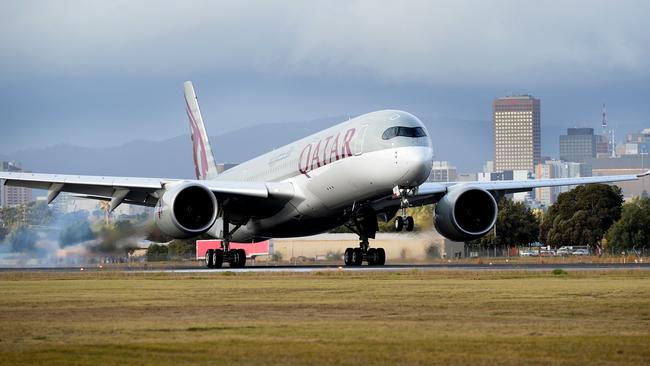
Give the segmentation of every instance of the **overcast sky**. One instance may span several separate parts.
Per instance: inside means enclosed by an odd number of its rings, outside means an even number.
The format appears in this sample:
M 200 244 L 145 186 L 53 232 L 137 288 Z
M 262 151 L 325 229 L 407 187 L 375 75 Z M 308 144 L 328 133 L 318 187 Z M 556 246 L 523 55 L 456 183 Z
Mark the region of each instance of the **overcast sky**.
M 354 115 L 385 108 L 400 108 L 425 117 L 451 117 L 489 122 L 492 98 L 513 93 L 530 93 L 542 99 L 542 125 L 598 126 L 602 101 L 607 101 L 611 124 L 650 127 L 650 2 L 644 1 L 299 1 L 22 1 L 0 2 L 0 153 L 65 143 L 87 146 L 108 146 L 137 139 L 163 139 L 188 133 L 182 98 L 182 81 L 193 79 L 210 135 L 260 123 L 312 120 L 324 117 Z

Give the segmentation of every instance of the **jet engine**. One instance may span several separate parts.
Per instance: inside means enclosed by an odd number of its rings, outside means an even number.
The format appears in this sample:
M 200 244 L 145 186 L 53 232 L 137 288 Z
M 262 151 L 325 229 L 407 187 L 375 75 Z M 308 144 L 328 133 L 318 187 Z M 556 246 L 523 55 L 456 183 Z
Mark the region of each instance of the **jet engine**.
M 436 205 L 434 223 L 438 232 L 447 238 L 454 241 L 467 241 L 476 239 L 485 235 L 494 225 L 496 221 L 498 209 L 496 201 L 490 193 L 482 188 L 471 186 L 455 188 L 445 195 Z
M 215 222 L 218 214 L 218 203 L 213 193 L 208 189 L 200 184 L 192 183 L 184 183 L 172 187 L 165 191 L 157 204 L 155 212 L 155 222 L 159 229 L 171 237 L 179 239 L 188 238 L 200 235 L 208 231 Z

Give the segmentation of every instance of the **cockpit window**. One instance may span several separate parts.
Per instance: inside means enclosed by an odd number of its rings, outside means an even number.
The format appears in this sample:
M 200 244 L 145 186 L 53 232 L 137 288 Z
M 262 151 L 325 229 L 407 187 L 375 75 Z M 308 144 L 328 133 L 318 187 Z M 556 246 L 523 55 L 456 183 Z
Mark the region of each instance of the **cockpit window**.
M 391 127 L 386 130 L 382 135 L 382 139 L 387 140 L 400 136 L 414 138 L 425 137 L 426 133 L 423 128 L 419 127 L 404 127 L 394 126 L 396 127 Z

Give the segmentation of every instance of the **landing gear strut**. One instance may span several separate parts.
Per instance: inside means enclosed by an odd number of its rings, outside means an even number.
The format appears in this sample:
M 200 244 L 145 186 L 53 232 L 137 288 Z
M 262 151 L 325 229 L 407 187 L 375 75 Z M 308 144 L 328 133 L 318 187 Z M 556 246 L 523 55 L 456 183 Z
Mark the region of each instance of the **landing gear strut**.
M 221 268 L 224 262 L 230 263 L 230 268 L 241 268 L 245 267 L 246 259 L 246 252 L 242 249 L 230 249 L 229 246 L 232 235 L 240 226 L 237 226 L 231 231 L 229 227 L 229 223 L 225 214 L 223 215 L 223 237 L 221 245 L 221 249 L 208 249 L 205 254 L 206 268 Z
M 401 198 L 400 202 L 401 210 L 401 216 L 398 216 L 395 220 L 395 231 L 400 232 L 404 229 L 408 232 L 413 231 L 414 227 L 414 221 L 412 216 L 407 216 L 406 210 L 410 205 L 407 196 L 415 194 L 415 189 L 395 187 L 394 191 L 394 195 Z
M 347 226 L 353 231 L 359 235 L 360 241 L 358 248 L 346 248 L 344 255 L 344 262 L 346 266 L 360 266 L 365 261 L 370 265 L 384 265 L 386 258 L 385 250 L 382 248 L 369 248 L 369 238 L 375 238 L 378 227 L 376 212 L 370 208 L 360 210 L 358 215 L 353 220 L 353 224 Z

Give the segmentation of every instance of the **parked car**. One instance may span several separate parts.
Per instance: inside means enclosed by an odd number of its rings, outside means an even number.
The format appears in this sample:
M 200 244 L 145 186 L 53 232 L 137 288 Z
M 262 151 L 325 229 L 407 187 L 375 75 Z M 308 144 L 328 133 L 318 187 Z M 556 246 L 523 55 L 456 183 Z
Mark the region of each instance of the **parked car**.
M 561 256 L 566 256 L 571 255 L 573 251 L 569 247 L 565 247 L 563 246 L 556 251 L 556 255 Z
M 589 251 L 586 249 L 578 249 L 574 251 L 571 254 L 575 256 L 584 256 L 589 255 Z
M 551 257 L 555 256 L 555 252 L 550 250 L 544 250 L 540 251 L 540 256 L 543 257 Z
M 533 256 L 537 255 L 532 251 L 530 250 L 520 250 L 519 255 L 522 257 L 526 257 Z

